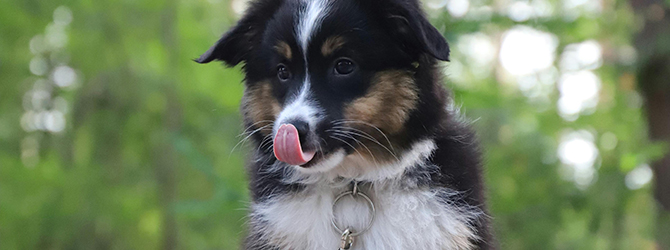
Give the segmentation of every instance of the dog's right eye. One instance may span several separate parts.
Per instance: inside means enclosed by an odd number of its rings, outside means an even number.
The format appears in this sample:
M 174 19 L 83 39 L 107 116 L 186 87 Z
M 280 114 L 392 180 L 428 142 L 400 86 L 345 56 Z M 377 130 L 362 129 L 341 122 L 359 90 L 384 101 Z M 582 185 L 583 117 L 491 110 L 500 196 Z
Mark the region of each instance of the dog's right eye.
M 287 67 L 285 65 L 281 64 L 277 66 L 277 78 L 278 76 L 279 80 L 284 81 L 288 80 L 291 76 L 291 74 Z
M 335 72 L 340 75 L 347 75 L 351 73 L 355 70 L 355 64 L 350 60 L 345 58 L 343 59 L 339 59 L 335 64 Z

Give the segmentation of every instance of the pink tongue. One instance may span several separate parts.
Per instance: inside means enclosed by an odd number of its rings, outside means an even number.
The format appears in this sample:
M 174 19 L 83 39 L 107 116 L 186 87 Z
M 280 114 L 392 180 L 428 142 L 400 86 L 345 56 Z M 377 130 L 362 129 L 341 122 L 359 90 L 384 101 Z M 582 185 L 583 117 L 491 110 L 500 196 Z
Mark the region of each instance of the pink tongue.
M 315 156 L 315 151 L 311 151 L 303 152 L 301 147 L 299 135 L 297 129 L 291 124 L 281 124 L 274 139 L 274 154 L 278 160 L 293 165 L 302 165 L 310 161 Z

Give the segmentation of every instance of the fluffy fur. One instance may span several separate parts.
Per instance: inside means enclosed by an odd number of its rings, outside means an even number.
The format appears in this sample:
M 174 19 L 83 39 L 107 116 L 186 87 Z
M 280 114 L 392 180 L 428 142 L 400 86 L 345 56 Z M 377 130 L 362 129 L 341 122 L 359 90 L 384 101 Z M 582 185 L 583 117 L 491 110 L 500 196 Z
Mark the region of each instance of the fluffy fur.
M 479 148 L 474 135 L 454 108 L 448 92 L 442 85 L 438 60 L 448 60 L 449 48 L 444 38 L 426 19 L 416 0 L 255 0 L 238 23 L 196 61 L 202 63 L 218 60 L 232 66 L 244 62 L 246 88 L 241 107 L 249 137 L 255 143 L 252 158 L 248 166 L 252 199 L 248 236 L 243 247 L 249 250 L 263 249 L 302 250 L 338 248 L 341 236 L 330 224 L 331 217 L 355 231 L 363 228 L 371 215 L 365 202 L 345 197 L 332 212 L 333 199 L 339 194 L 351 188 L 350 183 L 359 182 L 361 191 L 369 195 L 376 205 L 377 213 L 370 230 L 356 237 L 353 249 L 493 249 L 495 245 L 489 230 L 489 222 L 484 199 Z M 288 122 L 297 128 L 302 149 L 316 151 L 315 157 L 304 165 L 296 166 L 278 161 L 273 154 L 273 138 L 279 126 Z

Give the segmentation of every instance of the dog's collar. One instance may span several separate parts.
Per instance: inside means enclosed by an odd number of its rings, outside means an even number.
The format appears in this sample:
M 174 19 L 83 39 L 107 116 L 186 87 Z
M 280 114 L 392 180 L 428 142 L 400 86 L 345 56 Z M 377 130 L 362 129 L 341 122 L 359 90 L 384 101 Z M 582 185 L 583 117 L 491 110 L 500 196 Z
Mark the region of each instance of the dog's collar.
M 339 250 L 343 250 L 350 249 L 354 242 L 355 237 L 364 233 L 371 227 L 374 222 L 376 212 L 375 205 L 371 198 L 363 192 L 359 190 L 359 181 L 352 181 L 351 185 L 351 189 L 344 192 L 335 197 L 332 207 L 333 216 L 331 219 L 331 223 L 334 228 L 341 234 L 341 242 Z M 363 200 L 367 202 L 369 209 L 370 207 L 371 216 L 368 222 L 367 226 L 359 231 L 353 229 L 349 227 L 345 227 L 344 230 L 339 226 L 337 224 L 335 216 L 335 208 L 338 202 L 345 196 L 350 196 L 356 200 L 361 200 L 357 198 L 363 198 Z

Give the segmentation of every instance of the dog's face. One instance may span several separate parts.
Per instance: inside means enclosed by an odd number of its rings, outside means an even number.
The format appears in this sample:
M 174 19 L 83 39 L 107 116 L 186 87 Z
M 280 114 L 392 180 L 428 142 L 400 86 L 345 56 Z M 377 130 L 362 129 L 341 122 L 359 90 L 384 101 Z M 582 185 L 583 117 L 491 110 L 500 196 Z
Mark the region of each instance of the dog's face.
M 422 97 L 421 84 L 415 79 L 423 57 L 432 57 L 443 60 L 448 60 L 449 50 L 445 40 L 426 20 L 416 2 L 397 0 L 261 0 L 252 2 L 245 16 L 208 51 L 197 60 L 200 64 L 219 59 L 232 66 L 245 61 L 246 85 L 242 106 L 242 110 L 248 130 L 254 132 L 261 149 L 273 150 L 277 159 L 305 172 L 326 172 L 336 167 L 348 157 L 367 162 L 374 166 L 397 159 L 397 154 L 413 140 L 408 134 L 407 124 L 413 113 L 417 112 Z

